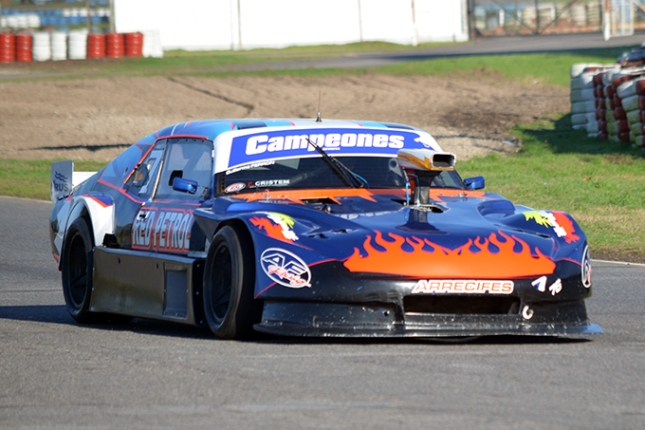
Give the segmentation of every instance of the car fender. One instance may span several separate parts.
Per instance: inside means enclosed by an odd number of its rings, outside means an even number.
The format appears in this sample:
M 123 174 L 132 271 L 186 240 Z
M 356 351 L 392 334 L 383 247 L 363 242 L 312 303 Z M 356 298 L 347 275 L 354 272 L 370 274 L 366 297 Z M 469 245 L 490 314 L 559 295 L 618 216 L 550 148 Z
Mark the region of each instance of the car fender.
M 95 246 L 99 246 L 103 243 L 103 239 L 106 234 L 113 234 L 115 225 L 115 206 L 112 197 L 103 193 L 90 193 L 90 194 L 74 197 L 72 200 L 66 222 L 61 234 L 58 235 L 61 241 L 60 249 L 62 255 L 62 248 L 67 231 L 70 226 L 77 218 L 82 217 L 87 214 L 93 234 Z

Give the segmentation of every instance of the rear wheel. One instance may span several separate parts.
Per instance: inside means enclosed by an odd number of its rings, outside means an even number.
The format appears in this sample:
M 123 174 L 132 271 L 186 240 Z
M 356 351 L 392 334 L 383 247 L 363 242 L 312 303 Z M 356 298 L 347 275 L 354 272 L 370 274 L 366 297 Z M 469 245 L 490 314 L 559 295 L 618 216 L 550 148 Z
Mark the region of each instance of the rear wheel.
M 214 237 L 208 253 L 204 276 L 204 311 L 209 326 L 215 335 L 223 339 L 247 339 L 258 335 L 253 329 L 253 325 L 260 322 L 262 309 L 262 305 L 260 301 L 254 299 L 255 265 L 253 249 L 251 239 L 247 231 L 229 226 L 224 226 Z
M 130 321 L 132 317 L 100 313 L 94 313 L 90 311 L 90 304 L 92 291 L 93 259 L 94 240 L 88 222 L 85 218 L 77 218 L 68 229 L 61 262 L 63 292 L 67 309 L 72 317 L 79 323 L 111 323 L 122 324 Z
M 85 218 L 77 218 L 68 229 L 62 259 L 62 278 L 63 290 L 67 309 L 71 315 L 77 322 L 84 323 L 92 322 L 92 318 L 89 308 L 92 287 L 93 253 L 94 242 Z

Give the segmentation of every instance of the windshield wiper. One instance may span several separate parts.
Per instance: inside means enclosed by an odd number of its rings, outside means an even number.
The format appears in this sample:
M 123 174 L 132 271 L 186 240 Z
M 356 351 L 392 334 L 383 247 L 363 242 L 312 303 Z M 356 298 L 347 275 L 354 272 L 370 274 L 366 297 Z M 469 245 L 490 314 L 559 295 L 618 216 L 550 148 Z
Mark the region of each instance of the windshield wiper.
M 369 188 L 369 185 L 366 180 L 358 175 L 338 160 L 330 156 L 320 147 L 308 138 L 306 138 L 309 144 L 321 155 L 323 159 L 338 176 L 349 186 L 353 188 Z

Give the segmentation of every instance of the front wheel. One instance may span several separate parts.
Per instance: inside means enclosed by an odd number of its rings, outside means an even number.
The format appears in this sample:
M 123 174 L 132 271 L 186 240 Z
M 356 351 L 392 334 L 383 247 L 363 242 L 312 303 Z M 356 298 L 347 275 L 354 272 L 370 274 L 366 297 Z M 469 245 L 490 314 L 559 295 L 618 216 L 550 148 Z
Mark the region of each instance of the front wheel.
M 260 322 L 262 309 L 262 305 L 260 301 L 254 299 L 255 266 L 252 242 L 248 232 L 240 228 L 224 226 L 214 237 L 208 253 L 204 276 L 204 311 L 209 326 L 215 335 L 223 339 L 246 339 L 254 337 L 257 333 L 253 329 L 253 325 Z

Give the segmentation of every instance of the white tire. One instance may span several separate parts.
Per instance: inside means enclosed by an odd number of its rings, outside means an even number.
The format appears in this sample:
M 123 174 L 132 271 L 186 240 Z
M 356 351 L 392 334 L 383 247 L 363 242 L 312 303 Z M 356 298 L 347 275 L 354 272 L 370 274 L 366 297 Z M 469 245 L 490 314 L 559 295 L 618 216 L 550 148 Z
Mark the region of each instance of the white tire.
M 594 91 L 593 87 L 592 89 L 572 90 L 570 94 L 570 99 L 571 103 L 581 102 L 586 101 L 593 101 L 595 98 Z
M 596 108 L 595 107 L 595 101 L 584 101 L 580 102 L 572 103 L 571 109 L 571 113 L 574 114 L 593 112 L 595 113 Z
M 576 77 L 571 79 L 570 86 L 571 90 L 586 89 L 593 88 L 594 84 L 593 83 L 593 78 L 596 72 L 585 72 L 580 75 Z

